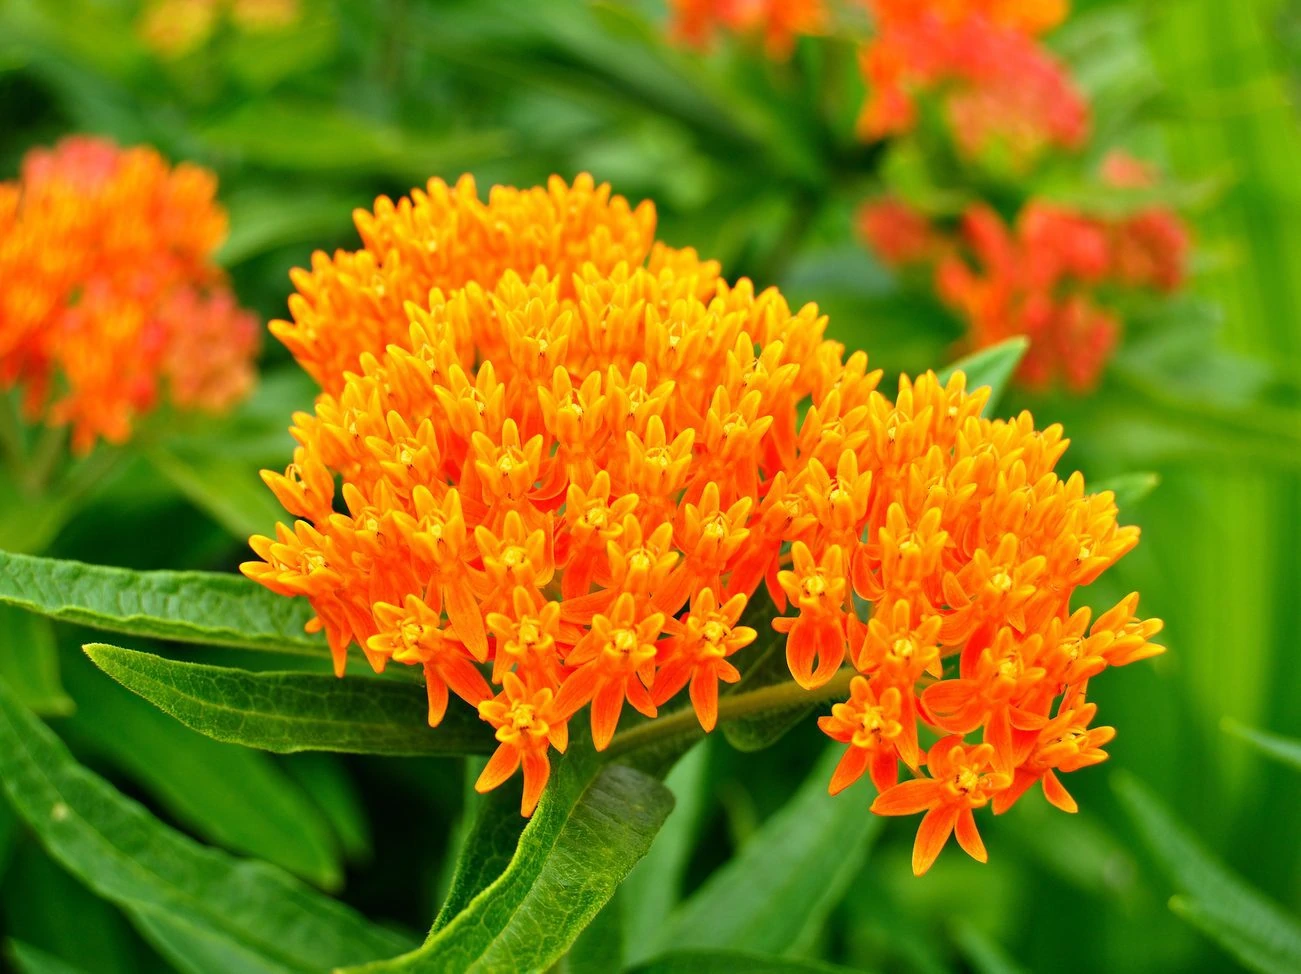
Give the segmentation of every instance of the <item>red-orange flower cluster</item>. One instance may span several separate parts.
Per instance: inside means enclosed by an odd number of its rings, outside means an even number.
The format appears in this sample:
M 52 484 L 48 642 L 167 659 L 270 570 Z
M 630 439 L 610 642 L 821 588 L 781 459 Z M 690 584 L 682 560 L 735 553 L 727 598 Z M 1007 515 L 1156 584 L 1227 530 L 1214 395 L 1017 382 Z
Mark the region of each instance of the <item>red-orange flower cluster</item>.
M 888 265 L 934 264 L 938 294 L 968 323 L 970 344 L 980 349 L 1016 335 L 1029 336 L 1032 346 L 1020 365 L 1019 378 L 1031 387 L 1044 387 L 1061 378 L 1070 389 L 1081 391 L 1094 387 L 1119 338 L 1121 320 L 1094 296 L 1106 286 L 1167 292 L 1179 286 L 1185 274 L 1189 237 L 1182 221 L 1170 210 L 1153 206 L 1122 217 L 1104 218 L 1084 215 L 1062 206 L 1036 201 L 1025 207 L 1012 228 L 987 205 L 970 206 L 956 235 L 947 235 L 918 211 L 888 197 L 864 205 L 858 224 L 869 247 Z
M 1077 149 L 1089 134 L 1089 108 L 1060 64 L 1037 43 L 1034 35 L 1060 22 L 1066 11 L 1062 0 L 958 0 L 937 4 L 898 0 L 866 0 L 875 18 L 875 36 L 860 50 L 860 64 L 870 90 L 859 121 L 860 132 L 871 140 L 907 131 L 917 122 L 916 96 L 924 92 L 939 92 L 958 146 L 965 153 L 973 156 L 998 143 L 1015 158 L 1032 157 L 1044 144 Z
M 216 183 L 211 173 L 187 163 L 172 168 L 151 148 L 120 149 L 104 139 L 77 137 L 27 155 L 19 181 L 0 183 L 0 348 L 0 386 L 22 386 L 26 411 L 34 418 L 45 412 L 48 423 L 71 425 L 73 448 L 85 452 L 100 437 L 115 443 L 127 439 L 137 416 L 152 407 L 163 393 L 178 407 L 220 410 L 244 395 L 253 382 L 252 359 L 258 341 L 256 320 L 236 306 L 211 255 L 225 235 L 225 214 L 214 202 Z
M 825 0 L 671 0 L 672 20 L 671 30 L 674 37 L 692 46 L 705 46 L 720 31 L 744 35 L 762 35 L 767 52 L 774 57 L 787 57 L 799 36 L 819 35 L 827 29 L 829 18 Z
M 967 837 L 967 811 L 986 795 L 1005 805 L 1037 780 L 1057 795 L 1056 773 L 1099 760 L 1106 733 L 1087 730 L 1086 681 L 1104 668 L 1159 651 L 1145 641 L 1160 625 L 1135 620 L 1133 597 L 1089 627 L 1087 609 L 1070 614 L 1070 596 L 1135 544 L 1137 530 L 1118 527 L 1111 495 L 1086 496 L 1079 475 L 1062 482 L 1052 471 L 1066 444 L 1058 429 L 981 418 L 987 391 L 966 392 L 963 378 L 904 380 L 896 401 L 880 393 L 865 356 L 822 338 L 826 322 L 812 305 L 793 313 L 779 293 L 723 281 L 716 264 L 652 243 L 654 216 L 582 178 L 527 192 L 496 190 L 471 226 L 515 227 L 501 236 L 454 243 L 474 185 L 431 183 L 427 194 L 357 217 L 367 249 L 315 263 L 309 337 L 297 350 L 316 369 L 358 320 L 388 344 L 358 349 L 355 369 L 329 377 L 312 414 L 296 414 L 294 464 L 264 478 L 297 522 L 251 542 L 259 557 L 242 570 L 274 591 L 308 598 L 342 672 L 349 645 L 358 644 L 377 670 L 391 660 L 423 667 L 434 725 L 455 693 L 495 728 L 499 745 L 477 784 L 484 791 L 524 769 L 523 813 L 532 812 L 549 774 L 549 750 L 568 746 L 568 721 L 586 705 L 596 748 L 609 745 L 626 704 L 648 717 L 686 688 L 702 727 L 711 730 L 719 714 L 719 683 L 739 680 L 736 656 L 758 637 L 750 599 L 766 586 L 794 680 L 809 689 L 826 685 L 848 659 L 861 675 L 823 727 L 850 748 L 833 785 L 838 789 L 867 768 L 883 789 L 894 784 L 900 760 L 919 772 L 929 761 L 918 741 L 923 723 L 952 736 L 953 747 L 928 758 L 933 771 L 970 767 L 979 787 L 955 770 L 959 799 L 927 793 L 925 805 Z M 404 272 L 404 287 L 428 292 L 386 317 L 370 296 Z M 405 255 L 453 249 L 450 278 L 411 272 Z M 560 275 L 521 242 L 563 240 Z M 329 273 L 335 266 L 366 266 L 373 278 Z M 456 277 L 477 264 L 488 269 L 489 283 Z M 509 234 L 516 235 L 523 265 L 509 266 Z M 947 657 L 961 660 L 957 678 L 942 680 Z M 983 728 L 984 745 L 961 741 Z

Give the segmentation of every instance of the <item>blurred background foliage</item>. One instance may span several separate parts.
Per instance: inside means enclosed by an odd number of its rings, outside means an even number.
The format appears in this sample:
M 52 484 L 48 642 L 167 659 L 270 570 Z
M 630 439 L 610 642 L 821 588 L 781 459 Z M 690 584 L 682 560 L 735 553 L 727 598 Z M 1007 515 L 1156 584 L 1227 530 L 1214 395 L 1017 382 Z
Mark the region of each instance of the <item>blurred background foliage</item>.
M 232 226 L 222 257 L 242 300 L 266 318 L 283 315 L 290 267 L 305 265 L 313 249 L 356 245 L 349 212 L 437 176 L 527 185 L 588 170 L 630 198 L 656 201 L 662 238 L 720 259 L 729 276 L 747 275 L 830 312 L 833 333 L 892 374 L 948 362 L 960 326 L 938 302 L 873 261 L 853 235 L 853 207 L 886 183 L 913 193 L 1013 199 L 1035 193 L 1074 200 L 1105 147 L 1120 143 L 1158 161 L 1172 178 L 1168 195 L 1192 224 L 1197 255 L 1190 284 L 1176 300 L 1127 306 L 1128 342 L 1091 397 L 1011 394 L 1000 410 L 1030 406 L 1041 423 L 1063 421 L 1074 444 L 1065 461 L 1095 480 L 1154 472 L 1158 488 L 1122 510 L 1144 529 L 1144 543 L 1089 593 L 1098 604 L 1139 589 L 1146 613 L 1166 618 L 1169 653 L 1097 688 L 1103 719 L 1119 728 L 1110 764 L 1071 779 L 1083 811 L 1064 817 L 1036 797 L 988 827 L 992 862 L 983 867 L 951 851 L 923 881 L 907 868 L 913 822 L 873 822 L 863 801 L 826 808 L 814 760 L 822 741 L 811 721 L 762 754 L 741 754 L 713 739 L 671 777 L 680 805 L 652 858 L 608 908 L 626 915 L 633 960 L 660 943 L 704 943 L 720 935 L 670 907 L 698 887 L 725 913 L 738 892 L 717 869 L 748 849 L 802 856 L 803 884 L 773 890 L 787 912 L 809 911 L 801 929 L 742 931 L 753 945 L 876 971 L 1220 971 L 1235 962 L 1167 904 L 1189 881 L 1142 837 L 1153 828 L 1117 768 L 1143 782 L 1218 859 L 1294 914 L 1301 905 L 1301 777 L 1222 729 L 1224 720 L 1300 738 L 1301 428 L 1301 138 L 1296 105 L 1301 8 L 1284 0 L 1080 1 L 1050 43 L 1070 64 L 1095 109 L 1098 152 L 1031 173 L 938 174 L 913 144 L 865 146 L 852 133 L 863 92 L 850 43 L 802 40 L 790 61 L 769 61 L 744 42 L 724 41 L 706 55 L 667 44 L 661 3 L 303 0 L 292 23 L 248 29 L 228 7 L 198 37 L 165 54 L 148 41 L 145 4 L 107 0 L 0 0 L 0 176 L 12 176 L 24 151 L 73 131 L 97 132 L 215 168 Z M 268 858 L 384 921 L 422 931 L 446 888 L 468 780 L 458 761 L 264 756 L 187 732 L 93 670 L 78 650 L 86 634 L 5 610 L 3 642 L 46 649 L 3 664 L 6 677 L 92 767 L 185 831 L 238 853 Z M 243 535 L 271 527 L 278 510 L 255 471 L 287 462 L 289 412 L 309 406 L 313 389 L 277 344 L 267 342 L 260 393 L 232 419 L 195 421 L 150 442 L 100 484 L 47 550 L 61 556 L 134 567 L 233 567 L 245 553 Z M 0 922 L 6 934 L 88 972 L 168 970 L 117 910 L 90 895 L 23 836 L 0 805 Z M 813 771 L 798 825 L 772 817 Z M 13 533 L 30 512 L 8 510 L 1 524 Z

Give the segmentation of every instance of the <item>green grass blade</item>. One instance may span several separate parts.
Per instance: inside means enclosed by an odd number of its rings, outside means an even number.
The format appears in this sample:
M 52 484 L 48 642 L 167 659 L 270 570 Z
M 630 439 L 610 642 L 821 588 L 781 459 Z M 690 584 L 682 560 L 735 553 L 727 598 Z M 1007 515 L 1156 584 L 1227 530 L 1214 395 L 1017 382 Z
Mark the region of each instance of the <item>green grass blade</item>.
M 867 814 L 862 782 L 836 797 L 828 795 L 827 784 L 844 748 L 830 747 L 792 799 L 774 816 L 669 919 L 655 945 L 660 949 L 742 949 L 779 954 L 806 943 L 811 932 L 819 929 L 859 869 L 881 827 L 880 818 Z
M 1252 744 L 1257 750 L 1273 759 L 1288 765 L 1296 770 L 1301 770 L 1301 741 L 1247 727 L 1227 717 L 1221 723 L 1222 729 Z
M 1120 800 L 1143 839 L 1183 895 L 1171 903 L 1173 911 L 1186 918 L 1249 968 L 1267 974 L 1289 974 L 1301 969 L 1301 924 L 1220 864 L 1152 794 L 1132 776 L 1120 772 L 1114 779 L 1114 787 Z

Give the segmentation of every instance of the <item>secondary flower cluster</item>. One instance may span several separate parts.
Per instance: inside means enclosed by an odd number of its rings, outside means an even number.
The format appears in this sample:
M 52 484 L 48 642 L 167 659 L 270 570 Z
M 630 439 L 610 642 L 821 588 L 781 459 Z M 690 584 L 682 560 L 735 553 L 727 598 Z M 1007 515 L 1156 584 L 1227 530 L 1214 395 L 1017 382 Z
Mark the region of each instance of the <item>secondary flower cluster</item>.
M 1037 43 L 1036 35 L 1060 22 L 1066 12 L 1064 0 L 963 0 L 940 4 L 918 3 L 913 0 L 865 0 L 874 17 L 874 37 L 860 50 L 860 63 L 870 91 L 859 120 L 860 133 L 872 140 L 908 131 L 917 123 L 917 95 L 933 92 L 939 96 L 959 150 L 972 157 L 992 146 L 1000 146 L 1017 160 L 1032 157 L 1047 144 L 1073 150 L 1083 144 L 1089 129 L 1089 108 L 1060 64 Z
M 875 140 L 908 132 L 917 124 L 919 96 L 935 96 L 941 104 L 959 150 L 971 157 L 997 145 L 1018 161 L 1033 157 L 1047 144 L 1075 150 L 1085 141 L 1089 128 L 1089 108 L 1061 65 L 1037 41 L 1038 35 L 1060 23 L 1066 12 L 1065 0 L 948 0 L 940 4 L 913 0 L 857 0 L 871 19 L 871 36 L 859 48 L 859 64 L 869 89 L 857 125 L 864 139 Z M 769 55 L 780 58 L 789 56 L 796 38 L 828 33 L 834 20 L 824 0 L 673 0 L 672 34 L 687 43 L 702 47 L 720 30 L 740 35 L 762 35 Z
M 1036 200 L 1028 204 L 1010 227 L 992 208 L 979 203 L 968 208 L 956 233 L 948 233 L 899 200 L 887 197 L 867 203 L 860 212 L 859 226 L 870 248 L 888 265 L 934 267 L 936 288 L 942 300 L 957 311 L 968 326 L 970 346 L 987 347 L 1019 334 L 1031 338 L 1031 348 L 1020 365 L 1019 377 L 1031 387 L 1044 387 L 1059 379 L 1076 392 L 1094 387 L 1120 336 L 1121 321 L 1098 294 L 1108 288 L 1172 291 L 1182 283 L 1186 270 L 1188 234 L 1181 220 L 1169 209 L 1153 205 L 1119 217 L 1088 216 L 1061 205 Z M 1109 158 L 1103 178 L 1112 185 L 1125 180 L 1133 187 L 1137 162 L 1120 155 Z
M 294 464 L 263 477 L 297 522 L 251 542 L 259 558 L 242 569 L 272 590 L 309 599 L 341 671 L 353 643 L 378 670 L 391 660 L 424 668 L 431 724 L 440 723 L 452 693 L 475 706 L 501 742 L 476 785 L 486 791 L 524 768 L 523 813 L 531 814 L 549 774 L 549 751 L 566 749 L 569 720 L 586 705 L 597 750 L 610 744 L 626 702 L 648 718 L 685 688 L 705 730 L 719 717 L 719 684 L 741 678 L 733 657 L 758 637 L 746 606 L 766 586 L 794 679 L 809 690 L 826 685 L 848 659 L 860 674 L 823 729 L 850 747 L 832 786 L 838 789 L 870 765 L 887 814 L 902 808 L 894 785 L 900 759 L 919 773 L 929 762 L 918 741 L 923 723 L 953 736 L 928 758 L 940 794 L 911 795 L 905 804 L 937 808 L 925 833 L 946 822 L 969 847 L 967 816 L 986 794 L 1006 805 L 1037 780 L 1056 796 L 1056 772 L 1098 761 L 1109 731 L 1088 729 L 1085 683 L 1103 668 L 1153 653 L 1131 598 L 1089 627 L 1087 612 L 1069 613 L 1069 597 L 1137 542 L 1137 530 L 1118 527 L 1111 495 L 1085 496 L 1079 475 L 1061 482 L 1051 470 L 1066 446 L 1059 429 L 982 419 L 986 393 L 924 375 L 887 398 L 865 358 L 823 338 L 825 321 L 812 305 L 793 312 L 778 292 L 724 281 L 716 264 L 651 242 L 655 215 L 581 179 L 528 191 L 497 190 L 481 205 L 467 181 L 358 215 L 366 250 L 316 261 L 314 275 L 300 275 L 294 325 L 275 325 L 313 370 L 359 331 L 384 343 L 360 349 L 348 374 L 329 374 L 312 414 L 296 414 Z M 400 279 L 414 297 L 390 316 L 370 296 Z M 410 254 L 454 254 L 408 280 Z M 502 227 L 501 236 L 460 238 L 459 227 Z M 961 657 L 959 677 L 941 682 L 945 657 Z M 981 729 L 987 744 L 966 744 L 962 735 Z
M 34 150 L 25 158 L 19 180 L 0 183 L 0 348 L 0 387 L 21 387 L 28 416 L 71 427 L 73 448 L 85 452 L 100 438 L 119 443 L 129 437 L 134 420 L 164 396 L 181 409 L 221 410 L 245 394 L 253 381 L 252 358 L 258 343 L 256 319 L 238 308 L 211 256 L 226 232 L 225 214 L 214 202 L 216 184 L 211 172 L 186 163 L 172 168 L 152 148 L 121 149 L 99 138 L 73 137 L 48 150 Z

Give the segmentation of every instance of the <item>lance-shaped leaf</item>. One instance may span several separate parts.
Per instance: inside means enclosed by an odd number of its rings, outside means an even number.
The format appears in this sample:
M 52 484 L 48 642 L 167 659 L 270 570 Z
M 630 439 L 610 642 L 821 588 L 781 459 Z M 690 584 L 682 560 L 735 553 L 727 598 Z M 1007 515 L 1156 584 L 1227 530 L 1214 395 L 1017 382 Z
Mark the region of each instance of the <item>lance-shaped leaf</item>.
M 426 691 L 415 683 L 292 672 L 256 672 L 173 660 L 146 653 L 103 644 L 86 645 L 86 654 L 107 674 L 192 729 L 217 740 L 280 753 L 319 751 L 396 755 L 441 755 L 491 752 L 496 744 L 488 728 L 468 706 L 452 706 L 437 729 L 428 727 Z
M 940 370 L 939 378 L 946 382 L 956 372 L 961 371 L 967 376 L 966 388 L 972 390 L 984 386 L 990 387 L 991 395 L 986 407 L 987 413 L 997 406 L 1019 364 L 1029 347 L 1029 340 L 1023 336 L 1017 336 L 967 356 Z
M 659 781 L 631 768 L 614 765 L 601 767 L 598 757 L 580 739 L 556 771 L 534 815 L 521 834 L 517 850 L 503 872 L 417 950 L 403 956 L 353 969 L 349 974 L 386 974 L 400 972 L 432 972 L 455 974 L 545 970 L 563 954 L 614 893 L 615 889 L 646 851 L 672 806 L 672 795 Z
M 1285 974 L 1301 970 L 1301 924 L 1214 859 L 1153 795 L 1132 776 L 1120 772 L 1112 779 L 1119 799 L 1151 851 L 1184 895 L 1172 899 L 1171 908 L 1214 940 L 1247 967 L 1265 974 Z
M 806 945 L 833 909 L 863 862 L 881 826 L 881 819 L 866 813 L 866 799 L 858 792 L 867 786 L 861 782 L 835 797 L 829 795 L 827 784 L 844 748 L 831 746 L 794 797 L 776 814 L 668 920 L 656 944 L 660 950 L 693 948 L 742 949 L 778 954 Z
M 238 746 L 217 742 L 178 726 L 167 714 L 108 680 L 85 660 L 72 658 L 67 669 L 68 686 L 79 702 L 76 714 L 59 728 L 81 756 L 90 755 L 125 775 L 190 832 L 229 851 L 269 861 L 328 890 L 337 887 L 343 875 L 337 847 L 325 815 L 269 755 Z
M 279 596 L 238 575 L 206 572 L 136 571 L 63 560 L 0 552 L 0 603 L 17 606 L 34 613 L 103 630 L 153 638 L 323 657 L 326 651 L 323 639 L 303 632 L 312 610 L 304 601 Z
M 26 707 L 44 716 L 65 716 L 75 711 L 75 704 L 61 684 L 57 644 L 51 623 L 47 620 L 9 606 L 0 605 L 0 678 Z
M 59 739 L 0 687 L 0 781 L 12 805 L 50 855 L 95 892 L 136 916 L 143 933 L 182 970 L 219 973 L 234 969 L 311 974 L 403 949 L 404 938 L 380 928 L 271 865 L 237 858 L 199 844 L 155 819 L 148 811 L 78 764 Z M 257 958 L 257 966 L 226 967 L 218 958 Z

